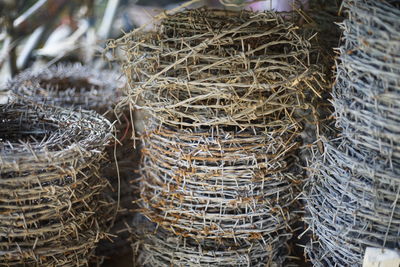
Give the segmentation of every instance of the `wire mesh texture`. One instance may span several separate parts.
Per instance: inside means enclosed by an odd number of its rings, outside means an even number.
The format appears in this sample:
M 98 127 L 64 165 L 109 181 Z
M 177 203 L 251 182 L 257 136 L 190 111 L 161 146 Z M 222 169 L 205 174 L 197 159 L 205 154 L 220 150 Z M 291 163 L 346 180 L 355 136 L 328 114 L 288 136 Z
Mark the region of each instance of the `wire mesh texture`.
M 100 169 L 105 157 L 104 150 L 111 138 L 112 126 L 107 120 L 93 112 L 82 111 L 77 112 L 61 108 L 49 107 L 18 102 L 14 102 L 0 106 L 0 251 L 0 266 L 87 266 L 97 242 L 106 236 L 105 229 L 114 214 L 110 211 L 114 208 L 112 200 L 104 197 L 101 193 L 107 185 L 107 180 L 100 175 Z
M 334 115 L 338 130 L 335 134 L 341 136 L 328 140 L 324 136 L 319 142 L 319 148 L 314 147 L 309 169 L 310 177 L 305 190 L 309 216 L 306 220 L 313 234 L 313 241 L 305 248 L 314 266 L 361 266 L 366 247 L 396 248 L 400 246 L 399 224 L 400 214 L 398 202 L 400 194 L 399 174 L 400 166 L 398 134 L 399 125 L 398 120 L 400 79 L 399 72 L 400 37 L 399 33 L 400 1 L 347 0 L 343 3 L 348 17 L 341 25 L 344 31 L 342 45 L 339 49 L 340 54 L 337 66 L 337 78 L 334 86 L 332 102 L 335 110 Z
M 214 258 L 214 265 L 281 264 L 287 255 L 281 253 L 293 231 L 292 226 L 302 212 L 297 200 L 302 181 L 297 156 L 304 117 L 302 112 L 310 109 L 306 98 L 317 95 L 323 88 L 323 77 L 320 65 L 312 63 L 311 54 L 315 52 L 309 43 L 313 36 L 307 34 L 285 17 L 274 12 L 256 13 L 249 11 L 238 12 L 200 8 L 167 15 L 152 33 L 137 30 L 109 43 L 108 49 L 122 49 L 125 53 L 123 68 L 128 80 L 125 100 L 121 103 L 144 113 L 146 118 L 142 132 L 143 154 L 141 173 L 141 212 L 162 229 L 153 235 L 148 235 L 143 245 L 144 262 L 149 266 L 182 265 L 211 265 Z M 183 250 L 190 254 L 183 256 Z

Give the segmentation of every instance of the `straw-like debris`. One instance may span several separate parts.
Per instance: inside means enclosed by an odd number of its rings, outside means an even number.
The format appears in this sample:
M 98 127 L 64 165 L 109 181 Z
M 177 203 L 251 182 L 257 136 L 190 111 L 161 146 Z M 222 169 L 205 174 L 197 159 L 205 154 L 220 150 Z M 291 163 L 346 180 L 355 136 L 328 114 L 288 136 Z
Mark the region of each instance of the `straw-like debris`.
M 0 266 L 34 265 L 43 266 L 86 266 L 96 244 L 100 239 L 105 237 L 104 229 L 114 214 L 110 210 L 112 202 L 101 194 L 107 184 L 107 180 L 100 176 L 100 168 L 105 159 L 104 150 L 111 137 L 112 126 L 107 120 L 93 112 L 76 112 L 60 108 L 53 108 L 19 102 L 0 106 Z

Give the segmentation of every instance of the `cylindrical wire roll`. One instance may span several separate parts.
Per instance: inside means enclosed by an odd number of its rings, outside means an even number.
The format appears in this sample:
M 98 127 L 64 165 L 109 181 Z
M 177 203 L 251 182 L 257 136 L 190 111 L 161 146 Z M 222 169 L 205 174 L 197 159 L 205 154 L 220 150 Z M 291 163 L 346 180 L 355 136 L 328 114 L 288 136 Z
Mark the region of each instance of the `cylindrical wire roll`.
M 106 179 L 100 176 L 100 168 L 105 159 L 104 150 L 111 137 L 112 127 L 107 120 L 93 112 L 76 112 L 66 109 L 19 103 L 0 105 L 0 266 L 38 265 L 43 266 L 86 266 L 97 242 L 105 235 L 106 225 L 112 218 L 112 202 L 101 195 L 107 183 Z
M 177 13 L 164 19 L 157 31 L 149 33 L 139 32 L 134 35 L 128 34 L 120 40 L 119 47 L 125 51 L 127 58 L 123 68 L 131 86 L 127 90 L 127 100 L 130 105 L 145 111 L 163 124 L 192 127 L 223 125 L 246 127 L 272 127 L 278 122 L 293 124 L 293 114 L 297 110 L 310 108 L 303 102 L 308 92 L 319 93 L 321 86 L 320 67 L 310 63 L 309 57 L 311 46 L 308 39 L 312 36 L 306 36 L 292 23 L 285 21 L 284 17 L 274 12 L 256 13 L 247 11 L 237 12 L 217 10 L 195 9 Z
M 21 73 L 11 80 L 9 87 L 13 93 L 36 103 L 58 106 L 76 109 L 94 110 L 101 114 L 112 111 L 116 103 L 120 100 L 121 96 L 119 89 L 124 86 L 124 81 L 118 74 L 112 71 L 100 70 L 96 70 L 80 64 L 60 64 L 50 67 L 37 70 L 28 69 Z
M 357 146 L 374 151 L 378 151 L 383 155 L 396 159 L 400 159 L 400 143 L 398 139 L 400 132 L 400 50 L 400 9 L 395 3 L 391 4 L 387 1 L 360 0 L 352 1 L 344 1 L 349 17 L 342 25 L 344 32 L 344 43 L 340 48 L 340 63 L 337 70 L 337 80 L 334 87 L 333 102 L 338 127 L 343 129 L 343 134 Z
M 64 64 L 66 63 L 36 70 L 28 69 L 23 72 L 12 79 L 9 86 L 15 96 L 24 101 L 29 101 L 33 103 L 71 108 L 75 110 L 95 110 L 97 113 L 102 114 L 109 120 L 115 123 L 115 135 L 118 140 L 116 145 L 110 144 L 107 149 L 109 161 L 111 162 L 102 169 L 102 175 L 108 178 L 111 186 L 110 190 L 104 193 L 112 196 L 116 201 L 120 199 L 124 207 L 120 209 L 131 208 L 131 188 L 128 183 L 132 178 L 132 174 L 135 165 L 134 161 L 138 161 L 137 153 L 132 153 L 132 145 L 129 138 L 132 134 L 131 122 L 128 118 L 130 113 L 126 110 L 122 111 L 116 109 L 116 104 L 121 100 L 122 92 L 121 88 L 124 86 L 124 78 L 119 74 L 110 70 L 97 70 L 90 67 L 79 64 Z M 128 247 L 128 240 L 121 234 L 112 233 L 116 234 L 112 242 L 102 242 L 100 248 L 102 255 L 108 255 L 118 251 L 117 247 Z M 124 216 L 118 216 L 115 228 L 126 227 L 119 222 Z
M 311 63 L 314 52 L 310 42 L 314 35 L 299 30 L 298 26 L 288 20 L 282 15 L 274 12 L 256 13 L 248 11 L 234 12 L 202 9 L 182 11 L 165 17 L 153 32 L 145 32 L 140 29 L 108 44 L 109 49 L 119 48 L 123 50 L 125 56 L 123 69 L 128 79 L 125 101 L 120 104 L 145 111 L 157 125 L 143 136 L 143 152 L 141 190 L 143 214 L 163 228 L 183 238 L 192 238 L 198 242 L 216 242 L 223 240 L 257 243 L 264 239 L 267 244 L 290 234 L 292 225 L 302 211 L 297 204 L 302 171 L 298 169 L 296 155 L 305 111 L 310 108 L 306 100 L 319 93 L 323 82 L 321 65 Z M 280 248 L 273 248 L 276 254 Z

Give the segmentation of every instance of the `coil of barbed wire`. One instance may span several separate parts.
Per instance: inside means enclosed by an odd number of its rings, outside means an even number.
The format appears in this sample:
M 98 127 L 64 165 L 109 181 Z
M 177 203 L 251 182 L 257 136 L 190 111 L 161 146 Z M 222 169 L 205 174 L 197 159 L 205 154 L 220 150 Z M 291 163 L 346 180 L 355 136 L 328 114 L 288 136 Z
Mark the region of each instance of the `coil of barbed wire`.
M 120 202 L 131 203 L 131 188 L 128 186 L 120 186 L 129 183 L 135 165 L 133 163 L 138 157 L 136 153 L 132 153 L 130 137 L 132 133 L 131 123 L 128 118 L 130 113 L 126 110 L 116 110 L 116 104 L 121 100 L 122 94 L 121 88 L 124 86 L 125 79 L 119 74 L 112 70 L 100 70 L 79 64 L 59 64 L 47 68 L 43 68 L 39 70 L 31 69 L 26 70 L 12 79 L 9 84 L 9 87 L 18 100 L 29 101 L 33 103 L 63 107 L 78 110 L 94 110 L 98 113 L 103 115 L 115 125 L 115 131 L 113 133 L 117 139 L 114 144 L 109 144 L 106 150 L 107 151 L 110 162 L 104 165 L 101 172 L 103 177 L 108 179 L 110 186 L 105 194 L 114 198 L 119 205 Z M 129 244 L 127 240 L 119 240 L 119 235 L 115 234 L 112 244 L 108 242 L 107 253 L 116 252 L 113 248 L 117 246 L 117 243 L 123 243 L 125 247 Z M 115 223 L 117 226 L 122 216 L 118 216 Z M 103 241 L 101 245 L 107 242 Z
M 398 119 L 400 115 L 400 106 L 399 102 L 400 92 L 400 20 L 400 7 L 385 1 L 358 0 L 354 1 L 345 1 L 349 18 L 343 23 L 344 35 L 344 43 L 340 48 L 340 55 L 337 73 L 337 79 L 334 89 L 333 102 L 338 127 L 343 129 L 343 134 L 352 141 L 355 145 L 379 152 L 386 156 L 398 159 L 400 158 L 400 143 L 397 138 L 400 133 L 400 123 Z
M 146 234 L 147 242 L 143 244 L 143 258 L 145 266 L 173 266 L 177 265 L 182 266 L 263 266 L 278 266 L 282 263 L 282 259 L 279 255 L 279 248 L 289 239 L 291 235 L 287 233 L 273 237 L 265 237 L 264 242 L 261 240 L 256 241 L 236 240 L 225 240 L 221 241 L 209 240 L 197 241 L 188 237 L 177 236 L 172 233 L 158 229 L 155 233 Z
M 141 195 L 143 202 L 143 213 L 151 220 L 177 234 L 201 239 L 238 238 L 257 239 L 282 229 L 290 229 L 290 225 L 298 215 L 293 210 L 299 190 L 298 186 L 302 181 L 294 172 L 296 167 L 294 154 L 299 145 L 297 133 L 282 132 L 263 134 L 261 129 L 239 131 L 235 129 L 225 130 L 221 128 L 217 130 L 178 130 L 173 127 L 161 126 L 155 128 L 143 136 L 144 147 L 142 151 L 144 158 L 142 165 Z
M 256 247 L 260 242 L 271 243 L 271 258 L 280 253 L 286 242 L 274 243 L 274 240 L 287 239 L 291 235 L 293 224 L 302 212 L 297 200 L 302 181 L 300 177 L 302 171 L 298 169 L 296 153 L 300 145 L 299 139 L 304 118 L 301 111 L 310 108 L 305 99 L 311 96 L 318 95 L 324 81 L 320 65 L 313 64 L 310 54 L 314 52 L 310 42 L 314 35 L 299 30 L 297 26 L 285 20 L 284 16 L 273 12 L 257 13 L 248 11 L 236 12 L 200 8 L 163 16 L 155 31 L 145 32 L 139 29 L 107 44 L 109 50 L 122 49 L 125 55 L 123 67 L 128 83 L 125 100 L 122 104 L 142 111 L 153 120 L 144 122 L 143 147 L 143 158 L 141 170 L 141 212 L 164 231 L 179 238 L 188 238 L 194 242 L 213 242 L 222 246 L 227 242 L 245 242 Z M 156 262 L 171 263 L 171 256 L 181 248 L 163 244 L 164 248 L 152 253 Z M 208 248 L 210 254 L 223 252 L 230 256 L 240 251 L 240 246 L 225 245 L 219 252 L 216 246 Z M 258 260 L 239 261 L 227 259 L 229 263 L 252 264 Z M 189 259 L 179 255 L 179 260 L 171 264 L 185 264 Z M 205 259 L 194 255 L 198 262 L 208 264 Z
M 105 70 L 97 70 L 90 67 L 79 64 L 61 64 L 37 70 L 33 69 L 28 69 L 18 75 L 11 80 L 8 86 L 15 95 L 28 99 L 34 103 L 38 103 L 77 109 L 95 110 L 100 114 L 111 111 L 121 98 L 121 93 L 118 89 L 124 87 L 124 80 L 116 72 Z
M 398 232 L 400 225 L 400 209 L 397 204 L 400 192 L 399 171 L 400 167 L 397 163 L 389 161 L 375 152 L 356 149 L 351 142 L 342 138 L 327 141 L 323 141 L 323 154 L 314 147 L 314 157 L 310 166 L 311 176 L 307 193 L 307 206 L 310 216 L 307 221 L 317 240 L 311 243 L 307 249 L 314 263 L 318 266 L 335 266 L 339 264 L 351 266 L 357 266 L 361 265 L 366 246 L 396 248 L 400 243 Z M 322 259 L 317 257 L 323 255 Z
M 322 78 L 317 65 L 311 66 L 309 56 L 312 47 L 303 32 L 298 31 L 298 27 L 274 12 L 256 13 L 247 11 L 233 12 L 218 10 L 196 9 L 181 12 L 162 20 L 157 32 L 128 34 L 116 44 L 108 45 L 120 47 L 128 57 L 123 67 L 131 86 L 127 91 L 127 100 L 132 106 L 144 110 L 164 124 L 191 127 L 221 125 L 229 125 L 247 127 L 267 127 L 275 122 L 268 117 L 278 114 L 293 114 L 294 110 L 309 108 L 303 101 L 306 91 L 320 92 Z
M 76 112 L 66 109 L 23 103 L 19 101 L 0 106 L 0 248 L 0 266 L 38 265 L 43 266 L 86 266 L 98 240 L 104 238 L 106 225 L 112 218 L 113 213 L 110 213 L 113 203 L 110 199 L 104 198 L 101 194 L 107 184 L 107 180 L 100 176 L 100 168 L 105 160 L 104 149 L 111 137 L 112 127 L 107 120 L 93 112 Z

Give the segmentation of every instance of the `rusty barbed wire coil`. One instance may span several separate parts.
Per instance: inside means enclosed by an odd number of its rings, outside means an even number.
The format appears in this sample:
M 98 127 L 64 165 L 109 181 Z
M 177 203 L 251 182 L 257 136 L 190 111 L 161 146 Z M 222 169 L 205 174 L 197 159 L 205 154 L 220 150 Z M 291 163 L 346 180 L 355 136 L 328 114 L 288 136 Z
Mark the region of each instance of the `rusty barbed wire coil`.
M 282 235 L 278 235 L 274 237 L 265 237 L 264 242 L 260 240 L 255 242 L 254 241 L 238 240 L 236 242 L 232 240 L 224 240 L 224 242 L 220 242 L 213 240 L 209 240 L 197 241 L 187 237 L 177 236 L 166 231 L 158 230 L 154 233 L 150 233 L 146 235 L 146 241 L 143 245 L 143 266 L 180 266 L 241 266 L 280 266 L 283 261 L 279 256 L 280 252 L 279 248 L 290 238 L 290 234 Z
M 131 114 L 126 110 L 116 110 L 116 104 L 122 99 L 122 87 L 126 85 L 124 77 L 112 70 L 98 70 L 78 63 L 72 64 L 61 63 L 50 67 L 37 70 L 27 69 L 10 81 L 9 86 L 15 98 L 39 104 L 57 106 L 79 110 L 93 110 L 103 115 L 115 125 L 115 141 L 110 143 L 106 149 L 110 162 L 102 168 L 102 175 L 108 179 L 111 186 L 105 194 L 113 197 L 118 203 L 122 202 L 124 207 L 120 209 L 131 208 L 131 189 L 129 185 L 135 165 L 139 158 L 136 153 L 132 153 L 132 145 L 129 139 L 133 130 L 132 123 L 128 118 Z M 120 252 L 120 247 L 129 246 L 127 238 L 124 234 L 116 234 L 121 229 L 115 229 L 113 242 L 102 241 L 98 249 L 102 251 L 102 255 Z M 114 228 L 125 227 L 120 220 L 127 219 L 123 216 L 117 216 Z
M 299 146 L 295 136 L 288 132 L 264 134 L 260 132 L 247 130 L 239 131 L 237 129 L 212 131 L 213 130 L 193 131 L 177 130 L 172 127 L 163 126 L 156 128 L 143 136 L 143 152 L 141 191 L 143 203 L 143 212 L 150 220 L 179 235 L 212 239 L 227 238 L 258 239 L 283 229 L 290 229 L 290 225 L 300 215 L 293 211 L 300 188 L 296 188 L 302 179 L 296 174 L 295 153 Z
M 199 8 L 166 15 L 153 32 L 137 30 L 109 43 L 108 50 L 122 49 L 123 69 L 128 81 L 125 99 L 119 105 L 143 112 L 145 119 L 142 133 L 143 157 L 141 168 L 141 212 L 166 232 L 179 238 L 189 238 L 195 242 L 220 242 L 221 250 L 208 253 L 233 255 L 235 250 L 242 255 L 241 245 L 253 243 L 256 248 L 261 242 L 272 247 L 264 259 L 271 259 L 282 252 L 285 242 L 274 243 L 274 240 L 287 240 L 292 235 L 293 225 L 303 212 L 298 201 L 302 180 L 303 171 L 299 168 L 297 154 L 306 114 L 310 108 L 308 99 L 319 94 L 325 84 L 321 66 L 313 62 L 316 52 L 309 42 L 314 37 L 275 12 L 256 13 L 249 11 L 239 12 Z M 185 264 L 188 259 L 183 257 L 175 261 L 169 257 L 180 250 L 166 244 L 160 244 L 161 250 L 150 252 L 150 245 L 143 252 L 153 264 L 160 264 L 161 257 L 166 254 L 164 263 Z M 237 261 L 234 256 L 229 256 L 231 265 L 257 262 L 259 255 L 256 251 L 247 261 Z M 279 255 L 279 260 L 285 260 L 288 255 Z M 207 262 L 199 256 L 198 262 Z M 237 242 L 237 246 L 228 245 Z

